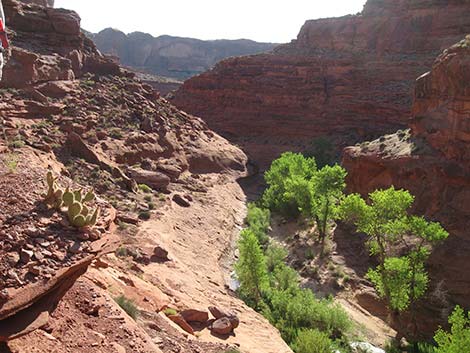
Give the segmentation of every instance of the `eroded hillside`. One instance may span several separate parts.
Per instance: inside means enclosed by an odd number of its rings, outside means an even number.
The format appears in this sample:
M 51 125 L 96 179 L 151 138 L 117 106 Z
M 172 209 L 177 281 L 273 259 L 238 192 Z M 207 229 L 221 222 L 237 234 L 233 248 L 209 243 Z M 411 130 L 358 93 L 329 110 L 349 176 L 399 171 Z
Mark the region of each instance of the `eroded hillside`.
M 245 174 L 246 155 L 210 130 L 203 121 L 175 108 L 150 87 L 134 79 L 133 75 L 102 56 L 91 41 L 80 32 L 80 19 L 76 13 L 13 0 L 4 0 L 12 45 L 0 91 L 0 117 L 2 135 L 0 141 L 0 203 L 3 211 L 0 218 L 1 254 L 7 261 L 2 264 L 0 306 L 0 341 L 5 342 L 0 348 L 12 352 L 223 352 L 232 344 L 244 352 L 291 352 L 278 333 L 267 321 L 236 298 L 227 286 L 233 244 L 244 216 L 244 194 L 235 180 Z M 46 207 L 42 196 L 47 190 L 46 173 L 49 169 L 56 178 L 59 186 L 95 191 L 97 198 L 93 205 L 101 209 L 101 215 L 95 229 L 85 233 L 71 226 L 62 213 Z M 231 312 L 239 319 L 239 327 L 231 323 L 229 334 L 216 334 L 207 309 L 210 305 Z M 190 309 L 185 315 L 191 326 L 177 313 Z M 126 312 L 115 301 L 120 301 Z

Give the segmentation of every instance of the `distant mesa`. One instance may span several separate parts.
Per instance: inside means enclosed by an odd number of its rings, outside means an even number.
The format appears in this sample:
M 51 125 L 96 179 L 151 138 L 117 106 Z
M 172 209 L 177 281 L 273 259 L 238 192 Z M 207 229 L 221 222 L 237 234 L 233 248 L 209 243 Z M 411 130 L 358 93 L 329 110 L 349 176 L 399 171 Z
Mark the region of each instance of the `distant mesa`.
M 127 35 L 121 31 L 112 28 L 108 28 L 96 34 L 85 32 L 96 44 L 101 52 L 118 58 L 121 64 L 146 74 L 146 80 L 151 80 L 150 75 L 163 77 L 174 84 L 206 71 L 225 58 L 263 53 L 271 50 L 278 44 L 270 43 L 260 43 L 246 39 L 234 40 L 214 40 L 206 41 L 190 38 L 174 37 L 166 35 L 154 37 L 147 33 L 135 32 Z M 158 81 L 154 76 L 153 80 Z

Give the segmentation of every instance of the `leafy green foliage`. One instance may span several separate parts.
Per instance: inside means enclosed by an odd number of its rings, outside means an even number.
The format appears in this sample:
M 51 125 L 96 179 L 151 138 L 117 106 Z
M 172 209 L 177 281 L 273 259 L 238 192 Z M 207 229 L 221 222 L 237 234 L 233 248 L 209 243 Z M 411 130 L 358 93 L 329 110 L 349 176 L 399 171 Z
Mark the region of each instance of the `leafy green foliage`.
M 127 298 L 123 295 L 119 296 L 120 297 L 115 298 L 116 303 L 131 317 L 135 320 L 138 316 L 140 312 L 139 311 L 137 307 L 133 301 Z
M 283 265 L 286 258 L 288 254 L 287 250 L 283 247 L 275 243 L 271 243 L 266 250 L 265 254 L 266 256 L 266 260 L 267 268 L 269 272 L 273 272 L 279 265 Z
M 447 332 L 442 329 L 438 330 L 435 335 L 434 338 L 438 346 L 435 353 L 460 353 L 467 352 L 470 346 L 470 313 L 465 314 L 464 310 L 461 307 L 457 306 L 449 318 L 448 322 L 451 326 L 450 332 Z
M 263 245 L 267 244 L 269 238 L 267 234 L 270 224 L 270 213 L 269 209 L 261 208 L 257 207 L 255 204 L 251 203 L 248 206 L 248 210 L 246 220 L 247 224 L 250 229 L 256 236 L 260 244 Z
M 372 192 L 369 196 L 370 201 L 369 205 L 360 195 L 353 194 L 346 197 L 339 208 L 340 217 L 355 224 L 358 232 L 363 232 L 368 236 L 367 245 L 372 255 L 378 257 L 379 265 L 374 269 L 369 270 L 368 277 L 373 283 L 380 296 L 386 299 L 393 310 L 402 311 L 407 310 L 410 305 L 425 294 L 428 282 L 428 276 L 425 268 L 425 264 L 435 244 L 447 238 L 449 233 L 437 222 L 429 222 L 422 217 L 409 215 L 409 211 L 415 198 L 406 190 L 397 190 L 392 187 L 385 190 L 379 190 Z M 404 254 L 400 257 L 394 256 L 398 248 Z
M 266 266 L 266 261 L 264 255 L 257 238 L 254 232 L 249 229 L 242 230 L 238 244 L 239 254 L 239 259 L 236 264 L 235 269 L 240 285 L 239 291 L 242 297 L 256 307 L 260 303 L 262 296 L 262 292 L 268 285 L 268 276 Z
M 388 297 L 391 307 L 397 310 L 402 311 L 408 308 L 412 298 L 418 298 L 425 294 L 427 287 L 428 277 L 422 263 L 419 264 L 420 268 L 416 270 L 415 275 L 411 268 L 409 257 L 403 257 L 392 257 L 386 258 L 384 264 L 375 269 L 370 269 L 367 274 L 367 278 L 371 280 L 380 296 L 383 297 Z M 413 273 L 415 277 L 413 288 L 411 288 Z
M 331 353 L 332 342 L 327 334 L 321 332 L 315 329 L 311 329 L 307 330 L 301 330 L 299 331 L 296 339 L 292 345 L 293 350 L 297 353 Z
M 306 217 L 315 220 L 321 241 L 327 237 L 330 221 L 338 218 L 338 205 L 342 198 L 345 184 L 346 171 L 338 165 L 326 166 L 319 170 L 316 167 L 316 161 L 312 158 L 306 158 L 301 155 L 288 152 L 272 163 L 271 167 L 265 174 L 265 180 L 269 186 L 263 197 L 266 205 L 272 209 L 288 216 L 302 214 Z
M 263 201 L 268 208 L 293 218 L 299 214 L 297 201 L 291 192 L 287 194 L 287 186 L 291 179 L 310 180 L 317 169 L 314 158 L 306 158 L 300 154 L 290 152 L 286 152 L 273 162 L 269 170 L 265 173 L 264 177 L 268 187 L 263 196 Z

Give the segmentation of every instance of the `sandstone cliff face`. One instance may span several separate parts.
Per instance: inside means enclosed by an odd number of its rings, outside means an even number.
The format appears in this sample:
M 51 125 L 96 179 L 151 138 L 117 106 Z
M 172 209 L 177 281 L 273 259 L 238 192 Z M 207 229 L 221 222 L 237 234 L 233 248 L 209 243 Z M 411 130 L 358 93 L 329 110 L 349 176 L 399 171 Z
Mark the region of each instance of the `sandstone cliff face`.
M 470 37 L 442 53 L 434 63 L 431 71 L 420 77 L 416 82 L 411 129 L 382 137 L 378 140 L 345 149 L 343 163 L 348 172 L 348 186 L 351 191 L 359 192 L 365 195 L 377 188 L 392 186 L 409 189 L 416 196 L 415 209 L 432 219 L 440 221 L 450 233 L 449 239 L 435 251 L 431 259 L 431 272 L 433 280 L 432 293 L 424 306 L 428 319 L 420 321 L 420 332 L 432 333 L 438 322 L 442 322 L 449 309 L 457 303 L 465 307 L 470 307 L 470 280 L 466 274 L 468 270 L 468 256 L 470 249 L 469 227 L 470 183 L 470 138 L 470 87 L 469 83 L 470 57 Z
M 259 43 L 248 40 L 225 40 L 205 41 L 189 38 L 166 36 L 154 37 L 145 33 L 137 32 L 127 35 L 120 31 L 109 28 L 95 34 L 89 34 L 99 49 L 104 53 L 119 57 L 122 64 L 145 72 L 181 80 L 183 80 L 203 72 L 209 69 L 218 62 L 228 57 L 254 54 L 269 51 L 274 48 L 275 44 L 267 43 Z
M 204 118 L 211 128 L 240 145 L 254 162 L 264 167 L 283 150 L 304 150 L 316 136 L 326 136 L 342 146 L 393 131 L 406 125 L 411 105 L 410 94 L 414 79 L 427 70 L 439 52 L 454 43 L 470 30 L 470 8 L 467 1 L 397 1 L 393 0 L 377 1 L 369 0 L 362 14 L 337 18 L 307 21 L 294 42 L 276 48 L 273 53 L 225 60 L 210 71 L 187 81 L 176 93 L 172 102 L 182 109 Z

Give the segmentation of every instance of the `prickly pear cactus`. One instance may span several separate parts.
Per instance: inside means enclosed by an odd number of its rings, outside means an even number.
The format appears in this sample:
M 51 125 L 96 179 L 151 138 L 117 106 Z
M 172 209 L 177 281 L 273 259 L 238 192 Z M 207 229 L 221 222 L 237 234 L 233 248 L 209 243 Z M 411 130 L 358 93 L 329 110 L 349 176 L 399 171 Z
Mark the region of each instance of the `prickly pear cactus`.
M 82 211 L 83 206 L 82 205 L 80 202 L 75 201 L 73 204 L 68 207 L 68 211 L 67 212 L 70 222 L 74 222 L 73 221 Z
M 93 201 L 97 198 L 92 190 L 88 191 L 85 195 L 82 195 L 82 189 L 73 191 L 68 187 L 64 190 L 57 187 L 56 183 L 57 177 L 54 177 L 52 172 L 50 171 L 46 174 L 46 179 L 48 186 L 47 194 L 44 195 L 46 203 L 51 207 L 61 210 L 62 207 L 67 207 L 66 213 L 71 225 L 78 228 L 89 227 L 96 225 L 99 214 L 99 208 L 96 208 L 92 214 L 89 207 L 84 203 Z
M 63 194 L 62 198 L 63 200 L 64 205 L 68 207 L 72 205 L 75 202 L 74 193 L 69 190 L 69 188 L 67 188 Z
M 84 197 L 83 200 L 83 202 L 90 202 L 94 200 L 95 199 L 95 195 L 93 191 L 90 190 Z

